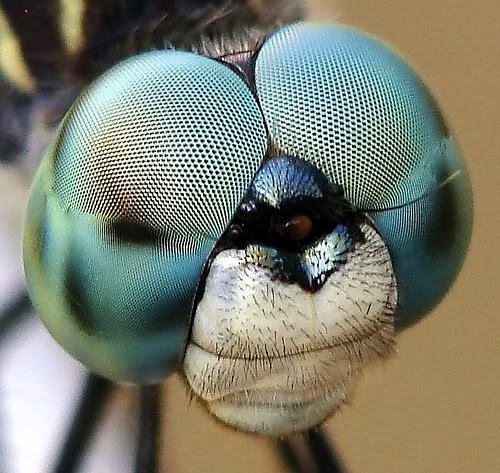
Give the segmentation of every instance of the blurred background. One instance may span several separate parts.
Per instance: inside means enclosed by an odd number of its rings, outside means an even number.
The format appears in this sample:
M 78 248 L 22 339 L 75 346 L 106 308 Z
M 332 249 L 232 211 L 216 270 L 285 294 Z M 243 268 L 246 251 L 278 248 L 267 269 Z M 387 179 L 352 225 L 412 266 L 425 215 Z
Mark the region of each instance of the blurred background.
M 310 1 L 308 5 L 310 18 L 353 24 L 392 45 L 419 71 L 438 100 L 467 160 L 475 195 L 475 227 L 468 259 L 452 291 L 432 314 L 399 337 L 397 356 L 365 375 L 349 405 L 326 424 L 351 473 L 384 472 L 473 472 L 496 473 L 500 471 L 500 321 L 499 257 L 500 249 L 500 3 L 496 0 L 463 3 L 456 0 L 397 0 L 364 1 L 358 0 Z M 62 353 L 34 319 L 22 324 L 5 344 L 0 345 L 0 473 L 46 472 L 78 396 L 83 372 L 78 364 Z M 163 455 L 165 464 L 172 472 L 281 472 L 285 470 L 269 441 L 222 428 L 189 399 L 181 382 L 174 378 L 165 382 Z M 0 308 L 23 287 L 20 253 L 21 225 L 29 178 L 16 169 L 3 166 L 0 173 Z M 85 472 L 129 471 L 137 408 L 132 389 L 123 389 L 114 397 L 86 461 Z

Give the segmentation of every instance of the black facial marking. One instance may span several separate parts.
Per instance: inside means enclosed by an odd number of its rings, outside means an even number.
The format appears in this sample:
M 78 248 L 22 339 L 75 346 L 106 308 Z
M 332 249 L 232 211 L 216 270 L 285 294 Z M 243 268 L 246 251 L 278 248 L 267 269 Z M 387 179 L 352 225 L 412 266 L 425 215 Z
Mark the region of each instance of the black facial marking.
M 240 204 L 227 230 L 220 240 L 217 246 L 220 251 L 227 248 L 244 248 L 250 244 L 260 244 L 293 252 L 299 251 L 330 232 L 339 224 L 346 225 L 354 239 L 362 238 L 358 227 L 362 216 L 352 204 L 344 197 L 342 187 L 332 183 L 315 167 L 301 159 L 288 157 L 277 157 L 263 164 L 253 181 L 246 196 Z
M 257 203 L 253 200 L 248 200 L 241 203 L 237 210 L 237 214 L 240 219 L 246 221 L 251 221 L 256 219 L 258 210 Z

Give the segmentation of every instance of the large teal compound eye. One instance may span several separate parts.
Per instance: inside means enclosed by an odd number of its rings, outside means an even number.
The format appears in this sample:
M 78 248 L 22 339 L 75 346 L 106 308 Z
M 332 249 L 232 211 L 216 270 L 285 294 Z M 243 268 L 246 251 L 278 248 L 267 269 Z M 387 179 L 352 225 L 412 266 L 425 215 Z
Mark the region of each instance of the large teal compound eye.
M 467 172 L 435 102 L 421 80 L 401 58 L 377 40 L 352 28 L 338 25 L 301 23 L 281 28 L 265 42 L 255 61 L 255 78 L 258 95 L 274 145 L 284 153 L 306 159 L 322 170 L 331 181 L 342 186 L 347 198 L 360 209 L 364 209 L 375 222 L 391 254 L 397 281 L 399 298 L 396 324 L 399 329 L 406 327 L 430 311 L 442 298 L 452 283 L 464 259 L 472 229 L 472 197 Z
M 163 378 L 175 369 L 182 353 L 193 296 L 203 265 L 211 249 L 225 229 L 267 149 L 267 136 L 262 114 L 249 88 L 237 74 L 219 62 L 188 52 L 158 51 L 134 57 L 112 68 L 81 95 L 65 117 L 50 148 L 43 160 L 32 188 L 26 221 L 24 242 L 25 268 L 30 294 L 47 328 L 67 351 L 94 371 L 119 381 L 152 382 Z

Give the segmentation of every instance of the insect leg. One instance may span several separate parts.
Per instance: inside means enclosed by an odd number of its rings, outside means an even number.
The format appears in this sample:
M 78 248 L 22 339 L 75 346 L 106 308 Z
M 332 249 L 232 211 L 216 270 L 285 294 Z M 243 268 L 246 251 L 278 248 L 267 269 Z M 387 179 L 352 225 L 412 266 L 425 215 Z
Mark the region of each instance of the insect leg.
M 278 447 L 283 458 L 291 473 L 348 473 L 333 446 L 327 436 L 325 432 L 321 427 L 317 427 L 300 436 L 296 436 L 279 442 Z
M 316 466 L 318 473 L 328 472 L 331 473 L 347 473 L 340 459 L 331 442 L 327 437 L 325 430 L 321 427 L 316 427 L 318 428 L 311 429 L 306 436 L 306 440 L 312 457 Z
M 161 385 L 151 385 L 140 387 L 140 427 L 136 458 L 136 462 L 135 469 L 136 473 L 155 473 L 159 471 L 159 453 L 161 430 Z
M 73 473 L 77 472 L 80 465 L 81 458 L 96 427 L 101 417 L 102 412 L 109 398 L 112 391 L 116 386 L 110 381 L 91 373 L 88 376 L 81 398 L 74 417 L 65 439 L 58 458 L 51 473 Z
M 4 338 L 8 336 L 13 328 L 23 320 L 29 314 L 32 307 L 26 288 L 25 288 L 11 300 L 4 309 L 0 311 L 0 344 Z

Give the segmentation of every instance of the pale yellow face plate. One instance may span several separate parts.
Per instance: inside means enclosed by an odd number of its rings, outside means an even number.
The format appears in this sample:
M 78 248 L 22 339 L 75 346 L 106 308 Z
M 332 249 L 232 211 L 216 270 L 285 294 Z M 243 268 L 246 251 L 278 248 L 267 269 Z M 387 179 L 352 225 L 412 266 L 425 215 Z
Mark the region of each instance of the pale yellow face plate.
M 328 277 L 322 288 L 315 293 L 307 292 L 298 285 L 277 280 L 268 269 L 248 262 L 244 250 L 225 250 L 218 254 L 211 265 L 203 295 L 196 309 L 191 337 L 184 361 L 184 370 L 192 390 L 219 420 L 238 429 L 276 436 L 302 431 L 319 424 L 336 411 L 350 393 L 354 381 L 364 366 L 391 353 L 394 346 L 393 312 L 396 304 L 397 294 L 390 258 L 380 237 L 369 225 L 362 225 L 365 241 L 358 244 L 350 254 L 346 263 Z

